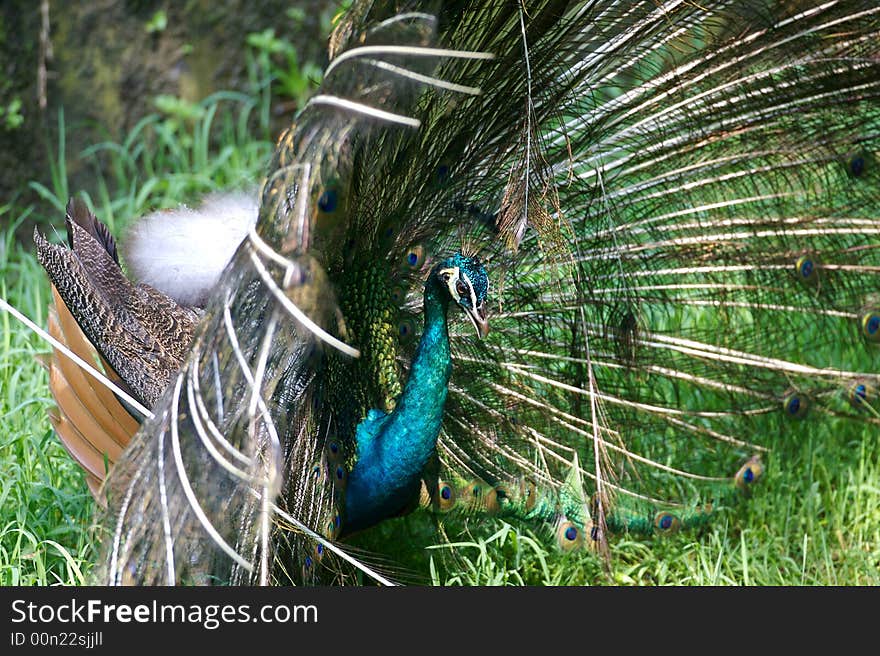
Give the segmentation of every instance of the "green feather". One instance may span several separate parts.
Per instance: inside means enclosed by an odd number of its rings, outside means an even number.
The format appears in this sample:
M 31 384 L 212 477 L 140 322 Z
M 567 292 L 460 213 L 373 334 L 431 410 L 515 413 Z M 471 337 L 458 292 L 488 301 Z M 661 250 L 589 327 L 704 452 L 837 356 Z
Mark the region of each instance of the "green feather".
M 829 421 L 875 425 L 880 351 L 875 345 L 880 255 L 880 168 L 880 10 L 869 0 L 808 5 L 757 0 L 700 3 L 546 2 L 443 2 L 397 15 L 397 2 L 354 2 L 331 37 L 331 62 L 319 90 L 278 143 L 262 189 L 257 235 L 246 238 L 214 292 L 170 392 L 159 398 L 133 449 L 111 474 L 113 495 L 107 563 L 114 581 L 202 580 L 348 583 L 373 570 L 370 557 L 345 559 L 344 514 L 359 447 L 383 432 L 411 381 L 440 380 L 451 365 L 448 385 L 425 386 L 442 410 L 435 450 L 398 511 L 432 508 L 441 524 L 454 515 L 500 515 L 545 526 L 563 548 L 594 548 L 613 557 L 614 532 L 661 534 L 698 527 L 746 497 L 764 470 L 760 459 L 782 439 L 802 437 Z M 449 325 L 449 359 L 433 371 L 412 372 L 426 329 L 418 334 L 427 277 L 436 263 L 458 251 L 479 255 L 488 275 L 492 334 L 480 341 L 464 320 Z M 178 455 L 190 471 L 192 495 L 176 479 L 161 488 L 155 461 L 176 470 L 165 441 L 181 435 Z M 238 454 L 239 476 L 205 444 L 217 435 L 192 423 L 199 412 Z M 167 554 L 166 517 L 178 537 Z M 349 478 L 332 482 L 338 465 Z

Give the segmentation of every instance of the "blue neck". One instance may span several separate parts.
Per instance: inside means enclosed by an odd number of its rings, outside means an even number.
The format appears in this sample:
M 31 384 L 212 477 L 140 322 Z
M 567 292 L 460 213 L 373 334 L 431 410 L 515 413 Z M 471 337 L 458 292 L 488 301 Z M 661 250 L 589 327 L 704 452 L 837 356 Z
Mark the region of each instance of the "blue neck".
M 356 429 L 357 460 L 347 480 L 344 531 L 349 532 L 364 528 L 403 511 L 419 493 L 421 474 L 434 451 L 441 426 L 450 376 L 452 371 L 447 328 L 448 298 L 435 277 L 431 275 L 425 289 L 424 308 L 425 324 L 406 386 L 393 411 L 389 414 L 372 409 Z

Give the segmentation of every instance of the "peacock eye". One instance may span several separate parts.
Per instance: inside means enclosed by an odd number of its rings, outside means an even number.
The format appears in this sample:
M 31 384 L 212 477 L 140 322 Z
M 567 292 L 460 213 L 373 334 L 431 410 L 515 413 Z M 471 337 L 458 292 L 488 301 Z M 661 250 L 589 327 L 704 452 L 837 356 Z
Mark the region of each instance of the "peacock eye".
M 456 290 L 459 296 L 465 296 L 468 292 L 467 286 L 461 281 L 456 282 Z

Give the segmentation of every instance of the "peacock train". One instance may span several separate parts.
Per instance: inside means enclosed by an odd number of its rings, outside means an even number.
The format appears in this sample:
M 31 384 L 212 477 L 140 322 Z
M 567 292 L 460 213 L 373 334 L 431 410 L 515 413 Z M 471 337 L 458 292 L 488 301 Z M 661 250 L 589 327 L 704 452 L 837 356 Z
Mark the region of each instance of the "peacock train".
M 209 200 L 199 212 L 151 216 L 119 243 L 83 201 L 70 199 L 65 245 L 34 233 L 37 252 L 54 288 L 51 422 L 103 504 L 102 555 L 96 581 L 111 584 L 342 584 L 367 580 L 394 582 L 347 546 L 351 536 L 406 513 L 492 515 L 546 527 L 561 549 L 593 549 L 607 556 L 617 533 L 662 534 L 702 525 L 742 496 L 764 475 L 767 450 L 806 420 L 879 424 L 875 401 L 880 379 L 880 172 L 880 7 L 872 1 L 788 2 L 741 0 L 708 3 L 539 0 L 533 2 L 357 0 L 344 14 L 329 39 L 330 62 L 320 87 L 278 141 L 259 191 L 252 196 Z M 177 269 L 153 256 L 176 249 L 183 255 Z M 105 371 L 82 368 L 95 352 Z

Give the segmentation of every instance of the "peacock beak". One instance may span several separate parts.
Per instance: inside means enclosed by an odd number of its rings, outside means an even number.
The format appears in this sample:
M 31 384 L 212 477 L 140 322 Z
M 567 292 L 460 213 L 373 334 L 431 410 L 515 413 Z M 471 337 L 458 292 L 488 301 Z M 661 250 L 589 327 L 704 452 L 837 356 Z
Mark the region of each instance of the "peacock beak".
M 486 337 L 490 331 L 485 303 L 485 301 L 474 309 L 467 309 L 466 313 L 477 331 L 479 337 L 482 339 Z

